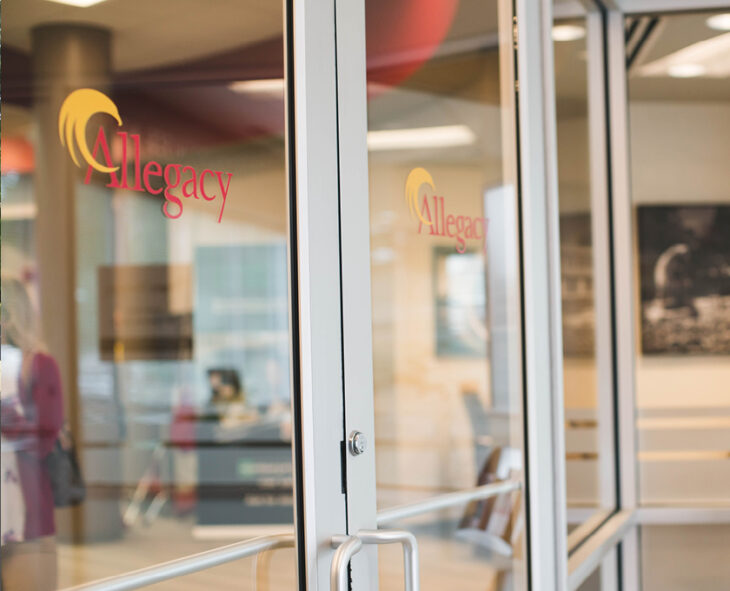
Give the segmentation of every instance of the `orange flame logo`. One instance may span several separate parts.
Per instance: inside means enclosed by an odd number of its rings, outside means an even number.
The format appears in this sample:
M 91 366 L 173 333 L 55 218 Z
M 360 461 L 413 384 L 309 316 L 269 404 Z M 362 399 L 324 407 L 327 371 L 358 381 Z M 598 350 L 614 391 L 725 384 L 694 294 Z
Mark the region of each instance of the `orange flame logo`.
M 422 168 L 418 167 L 411 170 L 407 178 L 405 188 L 405 198 L 410 210 L 412 217 L 417 218 L 425 225 L 430 226 L 434 223 L 431 220 L 424 218 L 419 209 L 419 190 L 424 184 L 428 185 L 433 192 L 435 188 L 433 180 L 429 172 Z
M 112 116 L 121 127 L 122 121 L 116 106 L 111 99 L 97 90 L 85 88 L 76 90 L 67 96 L 62 105 L 59 114 L 59 135 L 61 142 L 68 150 L 75 164 L 81 168 L 74 144 L 74 139 L 79 151 L 88 165 L 103 173 L 112 173 L 120 168 L 101 165 L 92 155 L 86 141 L 86 127 L 89 120 L 95 113 L 103 113 Z

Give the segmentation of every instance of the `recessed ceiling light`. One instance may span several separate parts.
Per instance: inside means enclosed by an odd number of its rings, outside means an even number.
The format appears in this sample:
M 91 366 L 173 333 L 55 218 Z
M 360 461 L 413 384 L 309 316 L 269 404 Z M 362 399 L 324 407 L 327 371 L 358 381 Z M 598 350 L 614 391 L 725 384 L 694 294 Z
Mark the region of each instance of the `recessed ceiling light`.
M 48 0 L 50 1 L 58 3 L 72 6 L 77 7 L 88 7 L 106 1 L 104 0 Z
M 471 129 L 464 125 L 449 125 L 444 126 L 403 129 L 370 131 L 367 135 L 367 143 L 369 151 L 395 150 L 402 149 L 423 149 L 471 145 L 477 140 Z
M 275 95 L 283 94 L 285 87 L 285 79 L 277 78 L 275 79 L 267 79 L 247 80 L 237 81 L 230 84 L 229 87 L 232 91 L 239 93 Z
M 705 67 L 700 64 L 690 63 L 683 64 L 675 64 L 671 65 L 666 69 L 669 76 L 676 78 L 692 78 L 704 75 L 706 71 Z
M 552 30 L 552 37 L 554 41 L 561 42 L 578 40 L 584 38 L 586 34 L 585 28 L 577 25 L 564 24 L 554 26 Z
M 723 79 L 730 77 L 730 31 L 692 44 L 638 68 L 637 73 L 642 76 L 655 77 L 664 77 L 669 76 L 681 78 L 689 78 L 698 77 Z
M 712 29 L 722 31 L 730 31 L 730 13 L 724 13 L 711 16 L 706 21 L 707 26 Z

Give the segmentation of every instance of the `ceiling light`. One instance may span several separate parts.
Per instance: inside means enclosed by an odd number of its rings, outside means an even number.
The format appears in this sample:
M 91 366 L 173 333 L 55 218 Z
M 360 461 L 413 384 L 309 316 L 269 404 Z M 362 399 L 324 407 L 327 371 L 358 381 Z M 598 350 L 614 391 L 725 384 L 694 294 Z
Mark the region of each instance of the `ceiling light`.
M 730 31 L 730 13 L 725 13 L 723 14 L 719 14 L 709 17 L 706 21 L 707 26 L 712 29 L 722 31 Z
M 445 126 L 404 129 L 370 131 L 367 135 L 367 143 L 369 151 L 376 151 L 406 149 L 419 149 L 464 146 L 473 144 L 476 139 L 474 134 L 470 128 L 464 125 L 450 125 Z
M 559 42 L 575 41 L 584 38 L 586 34 L 586 30 L 583 27 L 576 25 L 563 24 L 554 26 L 552 30 L 552 37 L 554 41 Z
M 654 77 L 664 77 L 668 76 L 682 78 L 700 77 L 721 79 L 730 76 L 730 33 L 725 33 L 698 42 L 644 65 L 637 69 L 637 73 L 643 76 Z
M 255 94 L 274 95 L 279 95 L 283 94 L 285 87 L 285 83 L 284 79 L 278 78 L 270 79 L 244 80 L 231 83 L 228 87 L 233 91 L 239 93 Z
M 88 7 L 102 2 L 106 0 L 48 0 L 50 1 L 58 3 L 72 6 L 77 7 Z
M 670 77 L 677 78 L 690 78 L 702 76 L 706 71 L 705 67 L 700 64 L 692 63 L 680 64 L 675 64 L 668 66 L 667 71 Z

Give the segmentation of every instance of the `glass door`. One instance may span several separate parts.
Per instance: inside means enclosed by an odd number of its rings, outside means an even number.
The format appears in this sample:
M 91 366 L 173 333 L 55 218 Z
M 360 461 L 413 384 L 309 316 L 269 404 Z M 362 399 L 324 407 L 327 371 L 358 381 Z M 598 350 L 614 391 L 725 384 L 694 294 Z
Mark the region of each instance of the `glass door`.
M 166 0 L 153 2 L 10 0 L 3 2 L 2 75 L 2 589 L 63 589 L 129 573 L 193 555 L 215 569 L 160 583 L 160 588 L 293 589 L 299 581 L 292 531 L 294 522 L 292 442 L 298 430 L 291 411 L 292 349 L 297 333 L 291 322 L 289 255 L 291 249 L 285 104 L 285 8 L 283 2 L 216 2 L 214 11 L 205 2 Z M 56 489 L 48 463 L 55 445 L 74 443 L 85 490 Z M 287 535 L 256 546 L 260 549 L 289 546 L 258 560 L 212 561 L 199 553 L 287 531 Z
M 359 3 L 336 2 L 340 253 L 342 273 L 342 330 L 348 534 L 364 544 L 352 561 L 352 588 L 403 589 L 405 560 L 396 544 L 371 550 L 378 540 L 357 530 L 377 528 L 418 543 L 421 589 L 556 589 L 565 563 L 564 536 L 552 526 L 561 522 L 555 468 L 564 469 L 560 436 L 553 432 L 558 391 L 560 355 L 551 325 L 559 315 L 553 290 L 560 277 L 553 258 L 560 250 L 548 232 L 555 212 L 545 208 L 545 183 L 535 182 L 535 156 L 542 137 L 536 133 L 527 148 L 518 144 L 519 119 L 525 138 L 536 132 L 541 95 L 521 96 L 521 84 L 534 87 L 534 68 L 540 68 L 542 24 L 536 15 L 518 24 L 526 4 L 495 1 L 368 1 Z M 538 59 L 519 69 L 518 56 L 529 48 Z M 532 30 L 538 34 L 532 43 L 519 47 L 518 36 Z M 525 152 L 531 156 L 521 171 L 519 163 Z M 546 485 L 531 492 L 529 481 Z
M 543 49 L 550 42 L 533 0 L 311 0 L 202 3 L 196 0 L 120 3 L 113 0 L 8 0 L 3 4 L 2 249 L 3 374 L 2 461 L 23 481 L 2 491 L 3 507 L 20 518 L 2 521 L 2 588 L 68 588 L 114 577 L 181 588 L 328 589 L 418 588 L 414 559 L 420 559 L 420 589 L 563 589 L 565 558 L 562 427 L 557 216 L 546 134 Z M 69 457 L 74 442 L 84 484 L 55 499 L 47 457 L 54 448 Z M 406 574 L 395 544 L 404 545 Z
M 421 558 L 421 589 L 496 589 L 524 589 L 524 538 L 522 412 L 520 298 L 513 92 L 511 6 L 497 2 L 468 1 L 459 3 L 435 2 L 426 16 L 418 2 L 366 2 L 368 161 L 372 301 L 374 422 L 377 504 L 383 526 L 409 530 L 417 536 Z M 399 589 L 400 576 L 398 549 L 384 548 L 379 554 L 380 589 Z M 436 507 L 435 501 L 472 490 L 475 499 Z M 420 512 L 399 519 L 398 507 L 423 502 Z M 508 484 L 493 497 L 488 485 Z

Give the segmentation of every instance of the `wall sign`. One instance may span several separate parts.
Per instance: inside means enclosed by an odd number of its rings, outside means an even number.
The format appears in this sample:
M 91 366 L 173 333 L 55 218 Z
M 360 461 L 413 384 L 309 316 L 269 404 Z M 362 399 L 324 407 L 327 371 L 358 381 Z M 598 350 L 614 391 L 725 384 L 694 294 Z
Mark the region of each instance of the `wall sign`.
M 430 174 L 422 167 L 412 169 L 407 178 L 405 188 L 405 198 L 410 210 L 411 216 L 419 222 L 418 230 L 419 234 L 427 228 L 429 235 L 456 238 L 456 251 L 462 255 L 466 251 L 466 240 L 484 240 L 484 248 L 486 249 L 486 238 L 488 219 L 484 217 L 476 217 L 446 213 L 447 209 L 445 197 L 436 195 L 434 182 Z M 424 192 L 421 197 L 419 192 L 424 185 L 428 188 L 431 196 Z
M 233 173 L 207 169 L 199 171 L 191 166 L 177 163 L 162 164 L 154 160 L 148 161 L 143 166 L 140 160 L 141 136 L 118 130 L 117 135 L 121 142 L 121 163 L 112 162 L 108 141 L 104 127 L 100 124 L 92 150 L 87 146 L 86 129 L 89 118 L 98 113 L 110 115 L 120 127 L 122 123 L 117 107 L 111 99 L 97 90 L 85 88 L 71 92 L 64 101 L 59 112 L 59 135 L 62 145 L 67 148 L 73 161 L 79 167 L 83 167 L 77 154 L 77 148 L 88 167 L 83 183 L 88 184 L 93 170 L 110 175 L 107 187 L 118 188 L 164 196 L 165 202 L 162 209 L 165 216 L 171 219 L 178 219 L 184 211 L 183 199 L 201 199 L 219 205 L 218 222 L 221 222 Z M 101 150 L 102 162 L 97 159 Z

